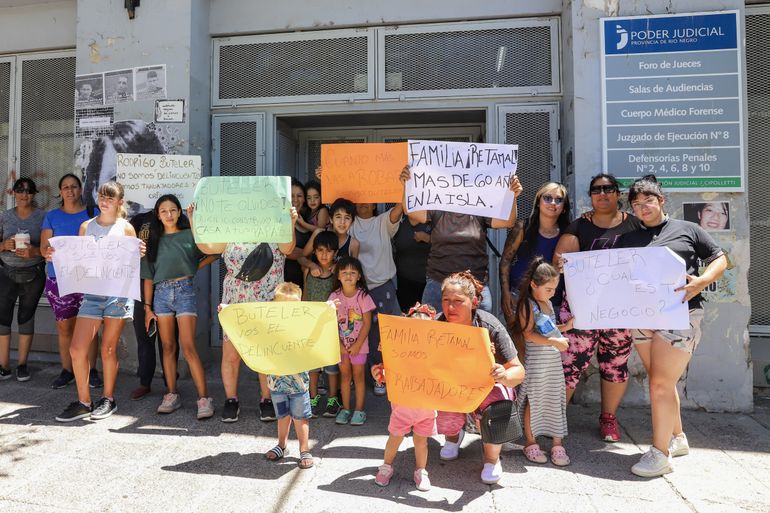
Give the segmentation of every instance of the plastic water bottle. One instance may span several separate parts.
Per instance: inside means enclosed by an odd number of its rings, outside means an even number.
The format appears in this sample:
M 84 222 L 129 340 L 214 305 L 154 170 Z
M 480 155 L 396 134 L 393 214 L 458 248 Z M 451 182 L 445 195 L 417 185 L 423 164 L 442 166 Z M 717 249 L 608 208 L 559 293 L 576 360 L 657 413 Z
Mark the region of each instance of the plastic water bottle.
M 561 334 L 553 320 L 547 315 L 541 312 L 539 312 L 536 318 L 535 323 L 536 328 L 538 332 L 542 335 L 547 338 L 562 338 L 562 334 Z

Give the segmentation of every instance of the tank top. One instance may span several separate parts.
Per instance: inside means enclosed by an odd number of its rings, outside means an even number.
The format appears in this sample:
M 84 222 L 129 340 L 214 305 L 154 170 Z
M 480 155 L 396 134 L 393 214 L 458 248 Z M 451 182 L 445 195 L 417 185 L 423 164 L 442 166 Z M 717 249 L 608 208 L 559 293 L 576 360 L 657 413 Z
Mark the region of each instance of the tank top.
M 129 224 L 127 220 L 119 217 L 114 224 L 107 226 L 100 225 L 96 220 L 98 218 L 90 219 L 86 227 L 85 235 L 89 235 L 94 237 L 98 240 L 106 236 L 124 236 L 126 227 Z
M 541 255 L 549 264 L 552 261 L 557 243 L 559 239 L 559 235 L 551 238 L 544 237 L 542 234 L 538 233 L 535 248 L 530 250 L 526 241 L 522 241 L 516 254 L 514 263 L 510 266 L 509 277 L 509 284 L 512 291 L 518 290 L 521 278 L 524 274 L 533 258 L 537 255 Z
M 330 294 L 334 291 L 333 286 L 334 282 L 333 275 L 324 278 L 320 277 L 315 277 L 308 273 L 306 280 L 306 297 L 308 301 L 327 301 Z
M 335 264 L 340 258 L 350 255 L 350 244 L 351 238 L 349 234 L 344 244 L 340 246 L 334 259 Z

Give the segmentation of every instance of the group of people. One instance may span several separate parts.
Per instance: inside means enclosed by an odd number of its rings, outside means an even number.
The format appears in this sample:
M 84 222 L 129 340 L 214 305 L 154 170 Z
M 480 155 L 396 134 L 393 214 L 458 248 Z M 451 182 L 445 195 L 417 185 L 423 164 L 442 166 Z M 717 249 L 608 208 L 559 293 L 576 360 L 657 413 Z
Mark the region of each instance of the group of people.
M 645 477 L 672 471 L 671 458 L 689 452 L 680 417 L 676 384 L 698 343 L 703 312 L 701 290 L 719 277 L 727 266 L 726 256 L 705 230 L 692 223 L 667 217 L 663 190 L 652 175 L 634 182 L 627 197 L 633 214 L 621 210 L 620 185 L 611 175 L 599 174 L 590 183 L 592 210 L 571 222 L 568 192 L 564 184 L 548 183 L 538 189 L 530 217 L 518 222 L 515 200 L 507 220 L 440 211 L 405 212 L 401 203 L 379 213 L 377 205 L 338 199 L 328 206 L 322 204 L 320 183 L 292 181 L 292 241 L 284 243 L 197 243 L 191 230 L 195 205 L 188 206 L 186 217 L 178 199 L 170 193 L 158 199 L 153 210 L 126 220 L 122 185 L 112 180 L 98 187 L 98 209 L 84 206 L 81 179 L 69 173 L 60 179 L 61 206 L 47 213 L 34 206 L 35 183 L 23 177 L 12 186 L 16 206 L 0 215 L 0 261 L 0 379 L 11 378 L 9 356 L 12 313 L 18 299 L 19 359 L 15 377 L 22 382 L 31 378 L 26 362 L 34 331 L 34 311 L 44 289 L 57 322 L 62 370 L 51 386 L 60 389 L 75 381 L 78 398 L 55 418 L 62 422 L 106 418 L 117 410 L 114 392 L 118 369 L 117 344 L 126 320 L 133 319 L 138 343 L 140 386 L 130 394 L 135 401 L 149 395 L 155 364 L 154 335 L 157 331 L 166 391 L 156 411 L 168 415 L 183 406 L 176 384 L 179 345 L 188 364 L 197 393 L 197 419 L 213 417 L 215 410 L 195 343 L 197 300 L 193 279 L 197 271 L 220 257 L 227 270 L 222 287 L 222 305 L 268 301 L 326 301 L 337 310 L 341 359 L 338 364 L 289 376 L 260 375 L 260 419 L 278 421 L 278 443 L 264 455 L 271 461 L 284 458 L 292 419 L 300 442 L 300 469 L 314 466 L 309 447 L 309 418 L 334 417 L 337 424 L 365 424 L 366 371 L 371 370 L 375 395 L 385 395 L 388 375 L 382 367 L 378 314 L 400 315 L 487 328 L 495 361 L 489 371 L 496 384 L 472 414 L 414 409 L 393 404 L 383 464 L 379 467 L 374 483 L 386 487 L 394 473 L 393 462 L 404 436 L 413 432 L 416 463 L 413 477 L 418 490 L 431 488 L 427 470 L 427 438 L 440 433 L 446 438 L 439 454 L 442 460 L 457 459 L 466 430 L 477 424 L 485 408 L 498 400 L 515 399 L 522 413 L 525 438 L 523 456 L 538 464 L 549 460 L 538 444 L 538 437 L 551 437 L 550 461 L 559 466 L 571 463 L 563 442 L 567 434 L 566 406 L 594 352 L 598 356 L 602 395 L 600 436 L 611 443 L 620 439 L 616 413 L 628 380 L 627 360 L 634 345 L 649 374 L 654 445 L 631 470 Z M 667 246 L 686 261 L 688 278 L 680 290 L 690 309 L 690 330 L 575 330 L 561 280 L 562 253 L 640 246 Z M 123 235 L 140 238 L 142 300 L 58 292 L 49 238 L 64 235 L 94 236 Z M 220 420 L 236 423 L 241 408 L 237 388 L 241 358 L 225 332 L 223 339 L 221 372 L 225 395 Z M 495 317 L 488 282 L 487 228 L 510 229 L 500 263 L 501 303 L 505 325 Z M 482 481 L 491 484 L 501 479 L 500 446 L 484 440 Z M 103 379 L 96 370 L 96 334 L 102 325 L 101 352 Z M 517 198 L 523 189 L 515 176 L 509 188 Z M 90 389 L 103 387 L 102 397 L 93 404 Z M 412 179 L 408 166 L 401 173 L 402 183 Z M 326 399 L 322 400 L 321 376 L 326 376 Z M 699 277 L 699 262 L 707 267 Z

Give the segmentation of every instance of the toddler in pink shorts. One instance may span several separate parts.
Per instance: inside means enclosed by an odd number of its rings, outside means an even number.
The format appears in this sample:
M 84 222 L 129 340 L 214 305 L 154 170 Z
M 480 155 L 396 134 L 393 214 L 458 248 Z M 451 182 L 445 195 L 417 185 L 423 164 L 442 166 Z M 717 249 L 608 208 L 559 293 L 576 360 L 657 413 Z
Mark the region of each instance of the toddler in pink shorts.
M 383 487 L 388 485 L 394 473 L 392 465 L 396 455 L 405 435 L 412 432 L 415 453 L 416 467 L 413 477 L 418 490 L 423 491 L 429 490 L 431 485 L 426 468 L 428 455 L 427 438 L 436 434 L 436 411 L 406 407 L 391 403 L 391 414 L 388 428 L 389 436 L 385 449 L 384 462 L 379 468 L 375 480 L 376 484 Z M 420 319 L 434 320 L 436 316 L 436 310 L 429 305 L 422 305 L 418 303 L 409 310 L 407 316 Z M 385 383 L 383 365 L 378 363 L 371 368 L 373 377 L 379 383 Z

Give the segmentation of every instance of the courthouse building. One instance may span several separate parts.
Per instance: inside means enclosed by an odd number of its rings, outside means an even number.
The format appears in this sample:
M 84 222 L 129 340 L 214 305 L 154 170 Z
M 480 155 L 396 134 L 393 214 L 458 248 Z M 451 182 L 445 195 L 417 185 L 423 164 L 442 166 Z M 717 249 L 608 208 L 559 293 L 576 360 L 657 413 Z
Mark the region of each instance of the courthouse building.
M 11 181 L 20 176 L 32 177 L 38 184 L 40 206 L 55 207 L 58 177 L 68 172 L 106 171 L 110 155 L 96 152 L 97 141 L 109 141 L 117 152 L 150 152 L 149 138 L 166 153 L 202 156 L 203 176 L 291 175 L 305 181 L 319 162 L 323 142 L 390 142 L 411 138 L 519 144 L 519 175 L 526 191 L 518 203 L 520 215 L 528 215 L 535 189 L 547 179 L 569 184 L 576 215 L 589 208 L 589 177 L 604 170 L 627 179 L 653 172 L 668 183 L 667 208 L 673 217 L 692 218 L 701 203 L 718 203 L 730 219 L 713 234 L 735 265 L 707 294 L 704 336 L 683 383 L 683 403 L 712 410 L 746 411 L 752 408 L 753 386 L 770 387 L 770 288 L 765 274 L 770 268 L 770 57 L 770 3 L 733 0 L 544 0 L 537 2 L 514 0 L 333 1 L 189 0 L 138 1 L 110 0 L 0 0 L 0 169 Z M 200 298 L 199 346 L 216 366 L 221 337 L 215 317 L 222 271 L 219 264 L 198 274 Z M 56 328 L 45 297 L 38 311 L 34 359 L 56 361 Z M 643 367 L 635 358 L 627 403 L 646 402 Z M 135 365 L 135 341 L 129 324 L 123 336 L 124 369 Z M 593 374 L 581 397 L 588 400 L 597 398 L 598 375 Z M 500 249 L 506 235 L 490 232 L 491 241 Z M 12 207 L 13 196 L 6 193 L 4 208 Z M 491 289 L 498 288 L 496 272 L 492 272 Z M 497 259 L 490 254 L 490 268 L 496 271 Z

